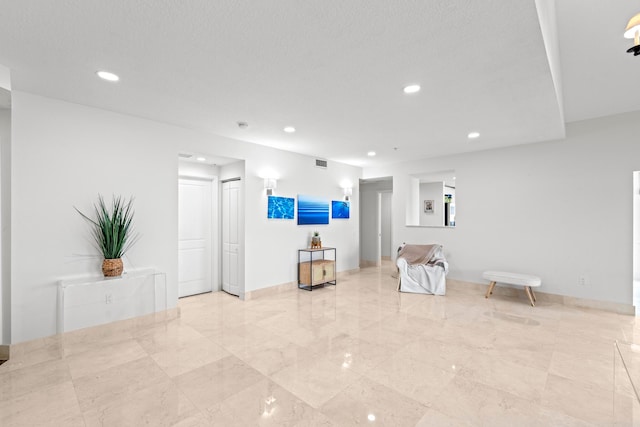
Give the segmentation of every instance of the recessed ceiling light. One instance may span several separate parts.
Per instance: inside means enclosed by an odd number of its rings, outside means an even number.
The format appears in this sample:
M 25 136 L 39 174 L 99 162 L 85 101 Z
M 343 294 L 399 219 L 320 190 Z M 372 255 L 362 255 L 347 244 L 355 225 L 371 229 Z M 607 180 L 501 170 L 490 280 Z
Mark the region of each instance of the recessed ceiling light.
M 468 134 L 468 138 L 471 139 L 475 139 L 479 137 L 480 135 L 480 133 L 478 132 L 471 132 Z
M 111 82 L 115 82 L 119 81 L 119 76 L 113 73 L 106 71 L 97 71 L 96 73 L 99 77 L 103 79 Z
M 376 152 L 374 151 L 370 151 L 366 154 L 371 157 L 372 157 L 376 155 Z
M 409 85 L 405 87 L 404 86 L 403 92 L 409 94 L 419 92 L 421 88 L 420 85 L 415 84 L 413 85 Z
M 297 130 L 295 128 L 291 126 L 288 126 L 283 129 L 285 131 L 283 132 L 289 133 L 293 133 Z
M 206 161 L 206 158 L 201 156 L 200 156 L 196 158 L 196 160 L 202 162 Z

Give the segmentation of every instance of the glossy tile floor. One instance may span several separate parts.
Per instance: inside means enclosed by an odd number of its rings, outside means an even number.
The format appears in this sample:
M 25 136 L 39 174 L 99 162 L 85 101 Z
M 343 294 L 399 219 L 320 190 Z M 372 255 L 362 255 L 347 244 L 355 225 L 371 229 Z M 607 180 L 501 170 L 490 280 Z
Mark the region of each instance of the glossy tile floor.
M 0 367 L 0 425 L 111 426 L 339 426 L 362 425 L 412 426 L 582 426 L 611 424 L 613 393 L 613 344 L 616 339 L 640 342 L 640 327 L 634 317 L 540 302 L 534 309 L 528 305 L 524 293 L 515 299 L 497 295 L 485 300 L 484 291 L 451 281 L 446 297 L 396 293 L 390 265 L 381 268 L 367 268 L 329 287 L 311 292 L 293 290 L 244 302 L 221 292 L 181 299 L 179 316 L 169 320 L 134 319 L 13 346 L 11 360 Z

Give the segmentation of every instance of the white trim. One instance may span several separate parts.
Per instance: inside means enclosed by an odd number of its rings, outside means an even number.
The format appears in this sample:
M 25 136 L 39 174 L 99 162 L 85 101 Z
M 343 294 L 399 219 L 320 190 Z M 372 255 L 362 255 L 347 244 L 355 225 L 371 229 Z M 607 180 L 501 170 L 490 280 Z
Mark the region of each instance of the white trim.
M 180 179 L 191 179 L 198 180 L 215 181 L 219 178 L 218 177 L 213 175 L 195 174 L 179 174 L 178 177 Z

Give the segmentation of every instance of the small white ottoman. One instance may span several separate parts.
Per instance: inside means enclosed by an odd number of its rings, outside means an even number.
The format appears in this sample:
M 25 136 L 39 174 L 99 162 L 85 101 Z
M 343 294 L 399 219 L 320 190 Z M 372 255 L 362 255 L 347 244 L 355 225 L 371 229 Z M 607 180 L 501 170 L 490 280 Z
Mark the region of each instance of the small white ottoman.
M 483 278 L 490 281 L 488 289 L 485 298 L 488 298 L 492 293 L 497 282 L 501 283 L 519 286 L 523 286 L 532 306 L 535 306 L 536 298 L 532 288 L 541 286 L 541 279 L 536 276 L 515 273 L 496 271 L 485 271 L 483 274 Z

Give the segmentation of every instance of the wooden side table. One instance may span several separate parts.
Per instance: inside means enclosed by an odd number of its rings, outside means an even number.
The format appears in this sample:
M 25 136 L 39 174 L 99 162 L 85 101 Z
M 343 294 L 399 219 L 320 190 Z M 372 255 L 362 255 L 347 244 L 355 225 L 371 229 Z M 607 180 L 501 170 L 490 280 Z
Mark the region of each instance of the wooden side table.
M 328 247 L 320 248 L 307 248 L 298 250 L 298 288 L 311 291 L 316 287 L 320 287 L 327 284 L 335 286 L 337 273 L 336 268 L 336 248 Z

